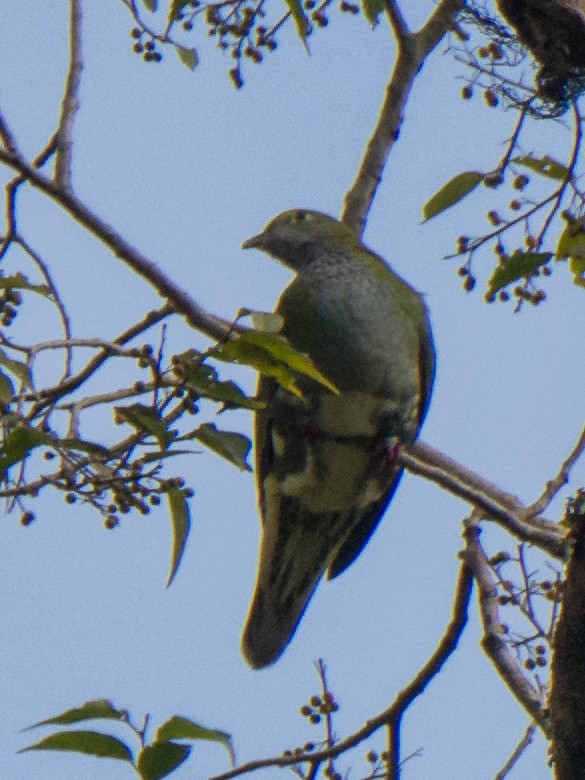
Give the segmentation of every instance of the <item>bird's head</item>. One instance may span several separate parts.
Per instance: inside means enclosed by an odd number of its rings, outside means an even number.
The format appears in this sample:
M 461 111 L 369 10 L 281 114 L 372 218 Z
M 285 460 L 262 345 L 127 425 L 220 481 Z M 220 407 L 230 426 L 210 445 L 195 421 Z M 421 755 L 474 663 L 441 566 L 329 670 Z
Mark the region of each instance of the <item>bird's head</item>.
M 242 245 L 242 249 L 257 248 L 278 259 L 294 270 L 298 270 L 310 263 L 316 252 L 329 245 L 353 246 L 360 243 L 358 237 L 350 227 L 323 213 L 305 209 L 293 209 L 280 214 L 271 221 L 262 232 L 246 240 Z

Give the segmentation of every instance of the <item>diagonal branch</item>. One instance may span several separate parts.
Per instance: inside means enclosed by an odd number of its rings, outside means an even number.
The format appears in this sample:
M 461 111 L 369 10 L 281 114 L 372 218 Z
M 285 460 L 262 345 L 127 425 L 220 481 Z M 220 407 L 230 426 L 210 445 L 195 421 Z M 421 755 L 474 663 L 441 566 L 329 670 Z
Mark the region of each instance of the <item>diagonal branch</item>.
M 364 230 L 368 214 L 380 183 L 389 154 L 398 137 L 403 120 L 405 107 L 413 84 L 425 60 L 453 25 L 455 16 L 464 4 L 464 0 L 442 0 L 424 26 L 417 33 L 409 33 L 401 12 L 395 0 L 387 0 L 387 10 L 391 25 L 398 43 L 398 51 L 393 71 L 386 89 L 386 94 L 378 120 L 367 146 L 361 165 L 355 180 L 345 197 L 345 205 L 341 220 L 351 226 L 361 236 Z
M 424 443 L 419 441 L 409 446 L 402 446 L 398 457 L 402 465 L 409 470 L 435 482 L 450 492 L 478 507 L 484 515 L 510 531 L 516 538 L 532 543 L 557 558 L 562 559 L 566 556 L 566 529 L 544 518 L 534 516 L 533 508 L 526 508 L 517 497 L 504 491 L 500 488 L 454 460 Z
M 522 738 L 500 771 L 494 776 L 494 780 L 503 780 L 509 773 L 515 765 L 527 748 L 532 743 L 536 729 L 535 723 L 530 723 L 526 729 Z
M 496 584 L 491 573 L 488 560 L 479 540 L 479 531 L 476 518 L 472 517 L 466 524 L 465 536 L 466 548 L 463 557 L 469 567 L 478 586 L 478 599 L 484 634 L 482 641 L 483 649 L 491 660 L 499 674 L 517 700 L 546 734 L 548 730 L 548 721 L 541 692 L 532 686 L 522 669 L 519 663 L 510 650 L 502 636 L 498 607 L 498 596 Z
M 561 465 L 558 472 L 555 477 L 547 482 L 544 490 L 540 497 L 526 509 L 530 517 L 538 514 L 545 510 L 562 487 L 568 482 L 571 470 L 585 450 L 585 427 L 584 427 L 574 447 L 567 457 Z
M 274 766 L 282 767 L 307 762 L 321 762 L 341 754 L 351 749 L 366 739 L 383 726 L 390 726 L 395 737 L 398 733 L 400 721 L 408 708 L 438 673 L 456 648 L 467 622 L 469 602 L 471 597 L 473 578 L 470 570 L 464 562 L 460 569 L 453 602 L 451 620 L 435 650 L 416 676 L 403 690 L 399 692 L 390 706 L 368 721 L 357 731 L 326 750 L 317 751 L 304 755 L 282 756 L 274 758 L 252 761 L 209 779 L 210 780 L 228 780 L 261 769 Z
M 35 418 L 41 411 L 52 403 L 75 391 L 105 363 L 112 356 L 112 350 L 109 345 L 88 361 L 86 365 L 76 374 L 61 382 L 57 385 L 37 392 L 35 396 L 39 399 L 27 416 L 30 420 Z M 121 334 L 112 342 L 112 346 L 117 346 L 121 347 L 175 312 L 170 304 L 166 304 L 158 310 L 148 312 L 141 321 L 134 324 Z
M 79 107 L 78 97 L 82 70 L 83 70 L 82 47 L 82 0 L 70 0 L 70 34 L 69 38 L 70 52 L 69 68 L 62 103 L 60 120 L 56 135 L 55 182 L 65 189 L 71 190 L 72 184 L 73 129 L 75 117 Z
M 31 185 L 43 192 L 56 202 L 80 224 L 112 251 L 116 256 L 140 276 L 148 281 L 158 292 L 161 296 L 169 300 L 177 312 L 183 314 L 191 325 L 214 339 L 223 338 L 233 332 L 234 327 L 222 319 L 207 312 L 184 290 L 174 283 L 157 265 L 136 249 L 114 228 L 96 214 L 76 196 L 36 170 L 17 152 L 13 137 L 2 115 L 0 113 L 0 135 L 9 151 L 0 150 L 0 160 L 24 176 Z
M 396 0 L 386 0 L 386 12 L 395 37 L 397 41 L 401 41 L 407 38 L 411 34 L 406 21 L 403 16 L 401 8 Z

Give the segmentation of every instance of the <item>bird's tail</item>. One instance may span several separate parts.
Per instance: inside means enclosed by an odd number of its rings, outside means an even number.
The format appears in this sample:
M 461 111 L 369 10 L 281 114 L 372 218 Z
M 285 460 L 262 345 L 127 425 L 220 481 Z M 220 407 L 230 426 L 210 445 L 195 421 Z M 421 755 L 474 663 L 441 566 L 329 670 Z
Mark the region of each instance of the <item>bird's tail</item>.
M 242 652 L 252 668 L 260 668 L 270 665 L 278 659 L 290 641 L 308 604 L 322 576 L 330 564 L 344 539 L 349 525 L 347 513 L 313 514 L 299 508 L 298 502 L 291 498 L 281 496 L 280 515 L 278 522 L 265 522 L 259 557 L 257 584 L 242 637 Z

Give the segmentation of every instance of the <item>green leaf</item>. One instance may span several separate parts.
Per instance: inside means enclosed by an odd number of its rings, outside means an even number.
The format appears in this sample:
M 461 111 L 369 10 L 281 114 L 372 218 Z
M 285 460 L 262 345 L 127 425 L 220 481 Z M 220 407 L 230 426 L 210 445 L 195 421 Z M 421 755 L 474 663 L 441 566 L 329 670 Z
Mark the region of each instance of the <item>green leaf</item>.
M 378 22 L 380 14 L 385 10 L 384 0 L 362 0 L 362 6 L 364 14 L 368 22 L 374 27 Z
M 8 276 L 0 277 L 0 289 L 23 289 L 37 293 L 48 298 L 53 297 L 50 289 L 47 285 L 41 284 L 33 284 L 28 281 L 27 277 L 20 273 Z
M 284 337 L 278 334 L 250 331 L 238 335 L 230 339 L 218 348 L 216 355 L 220 360 L 248 365 L 266 375 L 274 377 L 281 385 L 297 395 L 301 395 L 296 383 L 297 378 L 296 374 L 301 374 L 309 377 L 333 392 L 338 393 L 337 388 L 322 374 L 318 370 L 308 355 L 300 352 L 293 348 Z
M 15 392 L 13 384 L 9 377 L 0 371 L 0 401 L 4 404 L 8 404 L 14 396 Z
M 42 726 L 51 725 L 67 725 L 90 719 L 101 718 L 105 718 L 119 720 L 124 720 L 127 716 L 126 710 L 117 710 L 110 700 L 104 699 L 88 701 L 77 708 L 68 709 L 59 715 L 40 721 L 22 730 L 25 731 Z
M 581 218 L 577 218 L 567 215 L 567 224 L 560 237 L 557 246 L 555 254 L 557 259 L 568 259 L 570 270 L 574 278 L 573 280 L 576 285 L 585 286 L 585 221 Z
M 126 422 L 145 435 L 152 435 L 159 443 L 162 448 L 166 449 L 169 444 L 176 436 L 176 432 L 168 430 L 165 423 L 157 410 L 138 403 L 123 407 L 114 407 L 114 418 L 116 423 Z
M 98 757 L 122 760 L 132 763 L 132 755 L 128 746 L 117 738 L 97 732 L 81 730 L 77 731 L 67 731 L 54 734 L 47 737 L 36 743 L 18 751 L 20 753 L 36 750 L 70 751 Z
M 569 262 L 569 266 L 570 270 L 573 275 L 573 281 L 576 285 L 585 287 L 585 258 L 570 257 Z
M 484 178 L 484 174 L 476 171 L 467 171 L 459 174 L 446 183 L 442 188 L 429 199 L 423 208 L 423 220 L 427 221 L 446 210 L 460 201 L 474 190 Z
M 190 0 L 173 0 L 170 8 L 169 17 L 169 21 L 177 20 L 182 9 L 192 1 Z
M 19 361 L 14 360 L 7 355 L 4 351 L 0 349 L 0 365 L 4 366 L 10 373 L 17 377 L 24 386 L 31 388 L 32 386 L 32 381 L 29 369 L 27 365 Z
M 188 48 L 177 45 L 175 47 L 179 58 L 182 63 L 191 70 L 194 71 L 199 63 L 199 59 L 196 48 Z
M 535 157 L 531 154 L 513 158 L 512 162 L 530 169 L 548 178 L 560 181 L 564 181 L 569 174 L 569 169 L 565 166 L 547 155 L 541 158 Z
M 182 364 L 179 369 L 175 366 L 176 373 L 185 381 L 187 386 L 195 391 L 199 396 L 228 405 L 251 409 L 263 408 L 263 403 L 257 399 L 246 395 L 237 384 L 231 381 L 221 381 L 217 379 L 217 373 L 209 366 L 201 363 L 189 365 Z
M 172 533 L 172 543 L 171 564 L 166 586 L 169 587 L 174 580 L 184 553 L 190 529 L 190 512 L 188 502 L 183 490 L 177 487 L 173 487 L 166 493 L 168 501 L 170 513 Z
M 214 424 L 210 423 L 206 423 L 201 425 L 192 432 L 186 435 L 187 438 L 195 438 L 214 452 L 238 467 L 241 470 L 251 471 L 252 470 L 246 459 L 251 448 L 251 441 L 245 436 L 238 433 L 218 430 Z
M 142 780 L 160 780 L 167 776 L 182 764 L 188 757 L 191 751 L 191 746 L 179 744 L 172 742 L 166 741 L 146 746 L 139 754 L 137 760 L 137 770 Z
M 503 262 L 496 267 L 488 283 L 488 294 L 494 294 L 511 283 L 525 277 L 530 276 L 541 266 L 546 264 L 552 258 L 552 253 L 548 252 L 522 252 L 517 250 Z
M 90 455 L 98 455 L 109 460 L 113 457 L 111 451 L 99 444 L 74 438 L 65 438 L 63 439 L 55 440 L 55 444 L 65 449 L 83 452 Z
M 215 729 L 209 729 L 183 716 L 173 716 L 158 728 L 155 739 L 159 742 L 174 739 L 215 741 L 223 745 L 229 754 L 231 764 L 235 765 L 235 757 L 232 744 L 231 737 L 228 733 Z
M 15 428 L 7 434 L 0 449 L 0 478 L 3 478 L 10 466 L 25 459 L 30 452 L 37 447 L 43 444 L 50 444 L 54 443 L 54 438 L 36 428 L 21 425 Z
M 310 31 L 310 24 L 303 10 L 303 6 L 300 0 L 285 0 L 286 5 L 294 20 L 298 35 L 303 39 L 307 37 Z
M 263 312 L 246 309 L 241 309 L 238 313 L 238 319 L 241 317 L 250 317 L 253 328 L 257 331 L 263 332 L 280 333 L 284 324 L 284 318 L 278 312 Z
M 176 456 L 190 454 L 188 455 L 198 454 L 192 450 L 168 450 L 164 451 L 158 450 L 157 451 L 149 453 L 140 457 L 137 462 L 144 464 L 154 462 Z M 179 437 L 179 440 L 184 437 Z
M 147 10 L 153 13 L 157 11 L 158 5 L 158 0 L 142 0 L 143 3 Z
M 217 369 L 202 361 L 208 356 L 194 350 L 189 350 L 173 357 L 173 368 L 176 378 L 185 382 L 187 386 L 195 391 L 199 396 L 231 406 L 252 409 L 262 408 L 264 404 L 256 398 L 247 396 L 238 385 L 231 381 L 219 381 Z

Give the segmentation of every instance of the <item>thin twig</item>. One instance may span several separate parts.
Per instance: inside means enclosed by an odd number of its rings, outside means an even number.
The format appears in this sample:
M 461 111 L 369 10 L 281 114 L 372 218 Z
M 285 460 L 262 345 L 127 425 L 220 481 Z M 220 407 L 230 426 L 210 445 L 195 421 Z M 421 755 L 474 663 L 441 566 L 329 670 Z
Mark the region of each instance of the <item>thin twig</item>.
M 533 517 L 539 514 L 546 509 L 562 487 L 567 483 L 572 469 L 585 450 L 585 427 L 584 427 L 574 447 L 561 465 L 556 476 L 547 482 L 544 490 L 537 500 L 526 508 L 527 516 Z
M 42 258 L 28 243 L 23 237 L 17 236 L 15 240 L 29 256 L 37 266 L 43 277 L 51 293 L 53 301 L 59 313 L 66 341 L 72 338 L 71 322 L 63 300 L 60 295 L 52 276 L 48 266 Z M 70 376 L 72 361 L 72 352 L 69 347 L 66 352 L 64 372 L 61 381 Z
M 112 348 L 107 344 L 100 353 L 92 358 L 80 372 L 56 386 L 37 391 L 36 396 L 41 399 L 33 408 L 29 416 L 31 420 L 51 403 L 74 391 L 99 369 L 99 367 L 112 356 Z M 115 346 L 122 346 L 175 312 L 171 304 L 166 304 L 158 310 L 148 312 L 143 319 L 133 325 L 121 334 L 111 343 Z
M 0 246 L 0 259 L 2 259 L 13 241 L 17 238 L 16 215 L 16 199 L 19 187 L 27 180 L 24 176 L 20 175 L 12 180 L 6 187 L 6 209 L 5 207 L 7 231 Z M 40 169 L 56 151 L 56 134 L 53 135 L 45 147 L 37 156 L 33 161 L 33 166 Z
M 566 174 L 559 187 L 556 191 L 556 196 L 553 205 L 550 210 L 537 237 L 536 248 L 540 248 L 552 221 L 560 206 L 567 188 L 573 179 L 575 168 L 578 162 L 582 139 L 581 117 L 580 117 L 576 101 L 573 99 L 572 104 L 574 120 L 575 132 L 573 147 Z
M 477 526 L 477 517 L 471 517 L 465 524 L 466 549 L 463 555 L 465 561 L 471 570 L 478 587 L 478 599 L 484 634 L 482 641 L 482 647 L 491 660 L 501 677 L 517 700 L 546 734 L 548 726 L 541 693 L 533 687 L 524 673 L 518 661 L 511 652 L 502 636 L 498 605 L 498 596 L 496 584 L 492 576 L 488 560 L 479 540 L 479 530 Z
M 527 113 L 527 107 L 525 106 L 519 113 L 518 119 L 513 134 L 509 140 L 507 149 L 499 165 L 497 170 L 502 173 L 506 170 L 518 141 Z
M 206 311 L 183 289 L 177 285 L 154 263 L 136 249 L 119 233 L 110 225 L 102 219 L 72 193 L 63 189 L 57 184 L 34 169 L 22 156 L 0 151 L 0 160 L 21 173 L 33 186 L 46 194 L 56 202 L 78 222 L 110 249 L 118 258 L 144 279 L 165 298 L 172 303 L 177 312 L 183 314 L 191 325 L 214 339 L 221 338 L 234 331 L 234 327 L 224 320 Z M 0 134 L 7 129 L 7 124 L 0 112 Z
M 7 157 L 13 160 L 17 159 L 21 157 L 15 137 L 6 122 L 0 111 L 0 139 L 4 147 Z
M 353 734 L 340 741 L 330 749 L 307 754 L 292 756 L 281 756 L 249 762 L 219 775 L 208 780 L 228 780 L 264 768 L 276 766 L 282 767 L 304 762 L 325 761 L 349 750 L 359 744 L 380 728 L 398 721 L 413 702 L 425 689 L 429 683 L 439 672 L 456 648 L 467 622 L 469 604 L 472 591 L 473 577 L 466 564 L 461 564 L 453 603 L 451 620 L 434 652 L 412 680 L 395 698 L 390 706 L 368 721 Z
M 83 67 L 82 50 L 82 0 L 70 0 L 70 27 L 69 38 L 70 52 L 69 67 L 61 107 L 61 114 L 57 132 L 57 143 L 55 167 L 55 180 L 58 185 L 68 190 L 72 189 L 73 128 L 76 114 L 79 107 L 79 89 Z
M 531 723 L 526 729 L 522 738 L 501 770 L 494 776 L 494 780 L 502 780 L 506 777 L 522 755 L 528 746 L 532 743 L 536 728 L 535 724 Z

